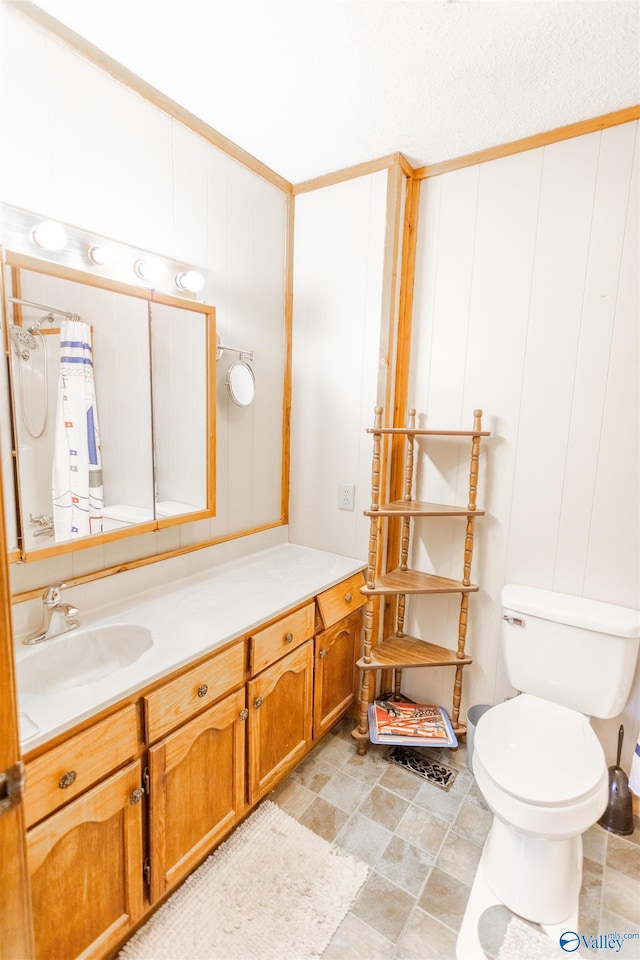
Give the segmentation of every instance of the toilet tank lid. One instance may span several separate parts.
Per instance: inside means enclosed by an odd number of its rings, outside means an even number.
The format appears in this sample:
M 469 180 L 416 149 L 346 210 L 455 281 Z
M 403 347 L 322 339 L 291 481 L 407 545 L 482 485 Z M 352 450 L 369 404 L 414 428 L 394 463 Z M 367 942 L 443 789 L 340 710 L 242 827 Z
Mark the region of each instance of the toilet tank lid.
M 634 609 L 585 598 L 532 587 L 513 584 L 508 584 L 503 587 L 501 595 L 502 607 L 509 610 L 561 623 L 615 636 L 634 638 L 640 637 L 640 612 Z

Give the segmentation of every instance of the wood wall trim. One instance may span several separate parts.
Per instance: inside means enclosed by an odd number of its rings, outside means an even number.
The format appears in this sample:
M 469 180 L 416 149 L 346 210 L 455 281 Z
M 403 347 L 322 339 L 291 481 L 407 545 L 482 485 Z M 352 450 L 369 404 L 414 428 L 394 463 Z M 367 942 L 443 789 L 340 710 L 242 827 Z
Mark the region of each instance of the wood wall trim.
M 137 75 L 29 0 L 7 0 L 7 5 L 16 11 L 27 16 L 81 56 L 148 101 L 225 153 L 286 193 L 292 193 L 292 184 L 252 155 Z
M 281 517 L 283 525 L 288 523 L 290 490 L 290 447 L 291 425 L 292 367 L 293 309 L 294 228 L 295 224 L 295 197 L 291 195 L 287 198 L 286 217 L 285 260 L 285 360 L 283 396 L 281 479 Z
M 419 215 L 420 180 L 408 179 L 404 215 L 395 369 L 395 388 L 393 396 L 392 427 L 406 427 L 409 387 L 410 349 L 411 342 L 414 286 Z M 389 500 L 402 499 L 404 486 L 405 437 L 398 435 L 391 438 L 389 491 Z M 399 518 L 394 522 L 388 521 L 388 533 L 385 570 L 389 571 L 398 565 L 400 556 L 401 527 Z M 384 610 L 384 635 L 393 633 L 396 615 L 397 598 L 388 597 Z
M 399 292 L 400 279 L 398 275 L 403 257 L 402 248 L 403 186 L 407 183 L 407 191 L 404 198 L 405 208 L 408 201 L 408 186 L 411 181 L 406 178 L 398 154 L 388 172 L 386 204 L 386 223 L 381 310 L 378 384 L 375 404 L 382 407 L 388 417 L 392 411 L 396 389 L 396 375 L 399 343 L 397 338 L 399 306 L 400 299 Z M 385 479 L 390 468 L 391 456 L 391 445 L 389 437 L 384 436 L 381 445 L 380 477 Z M 384 604 L 376 602 L 374 606 L 373 623 L 373 643 L 377 642 L 384 615 Z M 377 555 L 376 577 L 382 574 L 383 556 Z
M 388 416 L 391 404 L 395 389 L 396 331 L 397 325 L 399 281 L 398 272 L 400 265 L 401 247 L 402 190 L 404 179 L 400 165 L 397 158 L 388 173 L 386 204 L 386 228 L 384 252 L 381 307 L 380 344 L 380 358 L 377 397 L 376 402 L 383 407 Z
M 103 276 L 79 270 L 57 262 L 40 259 L 14 251 L 5 249 L 4 254 L 4 262 L 13 267 L 90 286 L 150 302 L 153 298 L 152 291 L 148 288 L 139 287 Z M 182 300 L 178 298 L 172 298 L 174 302 L 182 307 L 186 304 L 193 304 L 190 308 L 205 312 L 211 309 L 210 305 L 199 304 L 195 301 Z M 160 302 L 160 295 L 156 294 L 155 299 Z
M 497 159 L 605 129 L 614 126 L 640 119 L 640 104 L 556 129 L 492 147 L 463 156 L 417 168 L 414 172 L 415 179 L 425 179 L 466 167 Z
M 298 183 L 293 186 L 294 195 L 305 193 L 378 172 L 382 170 L 393 170 L 397 165 L 407 177 L 411 177 L 415 172 L 406 158 L 401 153 L 394 153 L 374 160 L 368 161 Z
M 21 499 L 19 495 L 17 411 L 14 404 L 9 403 L 9 438 L 11 453 L 11 466 L 13 485 L 13 504 L 16 526 L 15 549 L 7 550 L 6 527 L 6 503 L 1 472 L 0 479 L 2 527 L 2 542 L 7 563 L 17 563 L 22 559 L 23 538 L 22 534 L 24 529 L 23 523 Z M 2 248 L 0 252 L 0 281 L 2 317 L 9 318 L 7 278 L 4 268 L 6 249 Z M 22 298 L 22 277 L 20 271 L 14 266 L 10 266 L 11 289 L 14 297 Z M 10 365 L 10 346 L 7 320 L 2 341 L 6 364 Z M 22 326 L 23 320 L 22 304 L 15 303 L 13 312 L 14 322 Z M 6 388 L 11 389 L 9 373 Z
M 410 348 L 412 328 L 412 320 L 419 216 L 420 180 L 410 179 L 407 182 L 407 194 L 405 204 L 402 249 L 397 355 L 396 360 L 396 376 L 395 401 L 392 426 L 397 427 L 406 427 L 406 414 L 408 401 Z M 402 495 L 402 485 L 392 487 L 393 494 Z

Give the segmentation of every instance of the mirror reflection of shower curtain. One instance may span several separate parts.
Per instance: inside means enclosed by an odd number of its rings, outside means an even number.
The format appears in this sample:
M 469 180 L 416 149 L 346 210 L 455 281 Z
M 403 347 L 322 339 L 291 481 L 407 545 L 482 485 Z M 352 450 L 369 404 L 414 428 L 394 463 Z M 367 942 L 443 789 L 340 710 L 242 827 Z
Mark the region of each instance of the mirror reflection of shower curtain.
M 52 491 L 55 539 L 61 541 L 89 536 L 102 531 L 103 492 L 99 429 L 94 381 L 91 327 L 83 321 L 63 320 L 60 330 L 60 360 L 52 480 Z

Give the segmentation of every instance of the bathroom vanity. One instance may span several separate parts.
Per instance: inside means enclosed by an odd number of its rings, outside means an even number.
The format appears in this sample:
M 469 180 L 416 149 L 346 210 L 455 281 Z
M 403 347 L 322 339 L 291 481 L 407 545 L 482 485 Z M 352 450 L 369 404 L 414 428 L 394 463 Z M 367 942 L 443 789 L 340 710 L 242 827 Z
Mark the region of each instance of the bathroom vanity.
M 290 772 L 351 705 L 355 697 L 355 663 L 361 647 L 364 579 L 359 562 L 289 544 L 143 594 L 136 602 L 109 609 L 99 622 L 145 625 L 152 632 L 153 646 L 117 676 L 62 690 L 52 696 L 19 693 L 21 712 L 41 731 L 23 742 L 26 771 L 25 809 L 37 958 L 107 957 L 144 917 Z M 28 677 L 28 656 L 34 665 L 39 652 L 27 653 L 19 664 L 19 673 Z

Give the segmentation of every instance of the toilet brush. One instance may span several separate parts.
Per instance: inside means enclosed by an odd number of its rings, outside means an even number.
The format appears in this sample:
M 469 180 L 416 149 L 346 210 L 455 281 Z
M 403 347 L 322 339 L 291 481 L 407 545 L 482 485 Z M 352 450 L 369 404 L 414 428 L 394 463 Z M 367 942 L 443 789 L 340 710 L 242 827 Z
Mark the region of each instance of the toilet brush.
M 636 798 L 640 797 L 640 735 L 639 733 L 632 759 L 629 777 L 629 785 L 632 793 Z
M 634 832 L 632 801 L 632 796 L 627 776 L 620 766 L 620 762 L 624 733 L 624 726 L 620 725 L 618 736 L 618 744 L 616 765 L 608 768 L 609 786 L 609 799 L 606 809 L 598 823 L 610 832 L 620 835 L 630 835 Z

